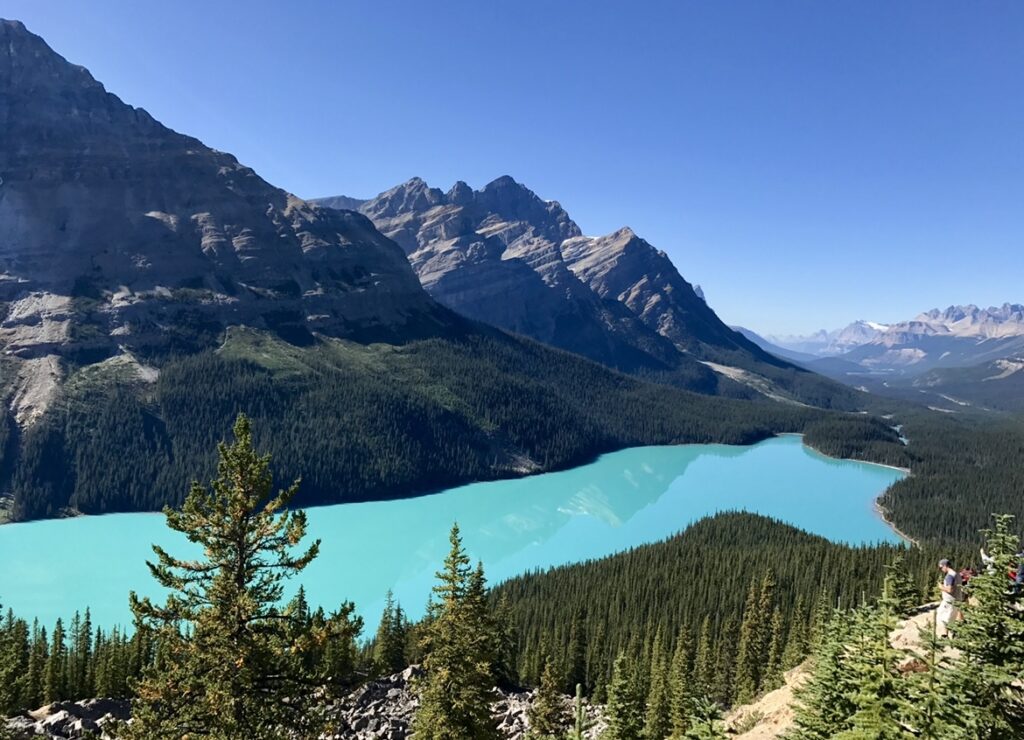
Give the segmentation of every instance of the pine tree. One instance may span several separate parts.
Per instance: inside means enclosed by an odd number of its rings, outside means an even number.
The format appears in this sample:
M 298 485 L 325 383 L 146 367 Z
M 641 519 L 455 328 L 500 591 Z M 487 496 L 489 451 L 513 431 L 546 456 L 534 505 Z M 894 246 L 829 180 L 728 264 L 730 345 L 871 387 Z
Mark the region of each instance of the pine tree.
M 306 515 L 286 508 L 298 490 L 298 482 L 274 495 L 269 455 L 259 455 L 254 448 L 249 420 L 241 414 L 234 426 L 235 442 L 219 446 L 218 476 L 208 488 L 194 482 L 181 510 L 164 509 L 168 526 L 203 547 L 202 560 L 180 559 L 154 545 L 158 561 L 149 567 L 156 580 L 171 593 L 162 607 L 131 594 L 131 606 L 137 620 L 152 627 L 159 636 L 160 656 L 138 684 L 130 736 L 154 740 L 192 735 L 221 739 L 280 737 L 282 726 L 303 729 L 312 716 L 305 705 L 312 693 L 304 676 L 297 675 L 282 645 L 286 642 L 289 617 L 278 610 L 285 579 L 303 570 L 318 554 L 319 541 L 299 554 L 292 553 L 306 535 Z
M 484 614 L 485 601 L 481 605 L 482 569 L 471 571 L 458 528 L 455 524 L 450 533 L 451 549 L 438 576 L 439 582 L 434 588 L 422 645 L 424 677 L 417 684 L 420 703 L 412 725 L 415 740 L 486 740 L 500 737 L 495 722 L 490 713 L 490 703 L 493 698 L 493 655 L 494 635 L 487 632 L 494 627 Z
M 784 642 L 785 642 L 782 614 L 779 610 L 775 610 L 772 614 L 768 632 L 769 635 L 767 653 L 759 691 L 763 693 L 778 688 L 782 683 Z
M 750 703 L 757 694 L 760 681 L 760 673 L 762 666 L 761 649 L 764 614 L 759 611 L 760 597 L 759 582 L 753 578 L 749 585 L 740 631 L 735 668 L 735 699 L 738 704 Z
M 25 692 L 22 704 L 28 708 L 36 708 L 42 705 L 43 701 L 44 684 L 48 651 L 47 636 L 45 628 L 40 626 L 38 620 L 34 620 L 32 629 L 31 644 Z
M 850 720 L 855 710 L 851 697 L 857 689 L 847 665 L 847 644 L 852 633 L 852 620 L 849 615 L 836 611 L 818 632 L 817 647 L 814 653 L 811 678 L 795 692 L 795 726 L 786 737 L 792 740 L 827 740 L 837 733 L 850 728 Z
M 577 684 L 575 694 L 573 705 L 573 726 L 569 736 L 569 740 L 584 740 L 586 731 L 589 730 L 592 724 L 587 715 L 584 700 L 584 688 L 582 684 Z
M 585 618 L 585 613 L 578 609 L 572 620 L 569 637 L 566 681 L 568 686 L 574 686 L 582 683 L 585 687 L 589 686 L 587 670 L 587 649 L 588 645 Z
M 380 623 L 377 630 L 373 651 L 373 665 L 376 675 L 389 675 L 404 669 L 406 662 L 405 650 L 407 634 L 407 628 L 402 610 L 399 605 L 395 603 L 392 592 L 388 590 Z
M 662 633 L 659 629 L 652 646 L 650 661 L 650 679 L 647 697 L 644 730 L 644 740 L 664 740 L 671 730 L 670 715 L 669 663 L 665 651 Z
M 1024 673 L 1024 595 L 1010 588 L 1006 573 L 1018 565 L 1019 539 L 1011 532 L 1013 517 L 1004 515 L 995 517 L 994 529 L 984 531 L 987 541 L 986 549 L 994 560 L 992 571 L 982 573 L 971 579 L 972 599 L 963 606 L 964 619 L 955 625 L 953 645 L 961 651 L 962 657 L 956 672 L 955 681 L 960 694 L 970 698 L 970 706 L 963 719 L 979 740 L 999 738 L 1009 740 L 1024 737 L 1024 686 L 1020 683 Z
M 690 669 L 690 653 L 689 636 L 684 627 L 677 638 L 676 645 L 671 662 L 669 678 L 669 703 L 670 737 L 675 740 L 685 737 L 685 733 L 689 728 L 689 721 L 693 708 L 693 690 Z
M 736 616 L 730 616 L 726 620 L 718 636 L 716 666 L 716 672 L 713 691 L 711 697 L 715 702 L 727 705 L 732 703 L 734 682 L 734 672 L 736 665 L 736 651 L 738 626 Z
M 67 698 L 65 682 L 66 654 L 65 635 L 62 622 L 58 617 L 53 630 L 49 652 L 45 669 L 44 682 L 44 701 L 48 703 Z
M 705 696 L 700 696 L 694 700 L 688 722 L 688 728 L 683 737 L 687 740 L 725 740 L 727 736 L 720 709 L 717 703 Z
M 606 708 L 608 728 L 602 740 L 642 740 L 644 725 L 644 693 L 636 663 L 621 652 L 614 664 L 612 679 L 608 687 L 608 702 Z
M 904 616 L 921 603 L 920 595 L 912 578 L 906 569 L 904 555 L 897 555 L 890 563 L 885 566 L 884 587 L 891 596 L 895 603 L 898 616 Z
M 919 630 L 920 647 L 913 652 L 919 669 L 906 674 L 906 699 L 901 708 L 901 720 L 904 725 L 912 729 L 916 737 L 926 740 L 969 740 L 972 736 L 963 725 L 962 719 L 966 697 L 961 696 L 951 682 L 951 661 L 945 653 L 945 642 L 937 637 L 936 625 L 933 612 L 932 622 Z
M 572 719 L 564 697 L 561 692 L 562 678 L 556 669 L 554 662 L 549 656 L 546 660 L 539 687 L 535 698 L 527 712 L 530 728 L 529 739 L 534 740 L 560 740 L 569 729 Z
M 907 701 L 906 693 L 907 685 L 902 679 L 898 667 L 902 654 L 890 645 L 889 635 L 896 625 L 896 601 L 886 592 L 878 605 L 861 607 L 854 614 L 852 639 L 848 640 L 845 661 L 845 669 L 851 677 L 854 689 L 850 696 L 853 707 L 848 729 L 834 734 L 835 740 L 910 740 L 915 736 L 899 721 Z
M 702 623 L 698 639 L 694 669 L 695 695 L 707 695 L 711 693 L 715 685 L 716 675 L 715 651 L 711 636 L 711 628 L 710 617 L 705 617 Z
M 801 663 L 806 657 L 809 647 L 808 629 L 809 625 L 809 618 L 805 613 L 803 596 L 799 595 L 797 600 L 787 635 L 781 661 L 782 671 L 788 671 Z

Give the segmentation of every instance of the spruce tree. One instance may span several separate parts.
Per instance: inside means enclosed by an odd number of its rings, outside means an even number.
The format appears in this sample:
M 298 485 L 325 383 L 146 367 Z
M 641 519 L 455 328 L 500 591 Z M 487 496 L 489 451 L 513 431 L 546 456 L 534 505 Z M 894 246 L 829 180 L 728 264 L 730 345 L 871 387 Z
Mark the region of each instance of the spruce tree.
M 714 688 L 716 677 L 716 657 L 711 635 L 711 628 L 710 617 L 705 617 L 702 623 L 699 634 L 693 673 L 695 685 L 694 695 L 710 695 Z
M 585 616 L 583 610 L 577 610 L 573 618 L 570 630 L 568 648 L 568 656 L 566 668 L 566 681 L 568 686 L 574 687 L 579 684 L 589 687 L 587 668 L 587 650 L 588 646 Z
M 451 549 L 437 578 L 440 582 L 434 587 L 422 644 L 424 677 L 416 685 L 420 703 L 413 721 L 413 737 L 417 740 L 488 740 L 501 737 L 490 712 L 490 704 L 494 696 L 493 647 L 495 642 L 492 621 L 486 618 L 486 601 L 481 599 L 480 591 L 483 587 L 483 569 L 471 571 L 458 528 L 455 524 L 450 533 Z
M 563 680 L 555 666 L 554 660 L 547 656 L 538 691 L 533 702 L 527 711 L 530 729 L 528 736 L 531 740 L 561 740 L 569 729 L 572 719 L 565 698 L 561 692 Z
M 847 645 L 852 633 L 852 617 L 836 610 L 818 631 L 810 679 L 795 692 L 795 718 L 794 727 L 787 735 L 788 740 L 827 740 L 837 733 L 850 728 L 850 718 L 856 709 L 851 699 L 857 688 L 847 664 Z
M 969 740 L 972 736 L 963 725 L 967 697 L 961 696 L 951 680 L 953 663 L 947 654 L 945 641 L 938 639 L 934 614 L 931 622 L 919 630 L 919 647 L 913 651 L 919 669 L 908 673 L 903 677 L 906 682 L 906 700 L 901 708 L 901 719 L 904 725 L 912 729 L 916 737 L 926 740 Z
M 902 654 L 891 646 L 889 635 L 896 625 L 896 601 L 886 592 L 878 605 L 862 607 L 855 612 L 852 635 L 847 644 L 845 667 L 854 689 L 849 697 L 853 706 L 853 712 L 848 719 L 849 729 L 834 733 L 835 740 L 911 740 L 914 736 L 900 720 L 907 702 L 907 684 L 900 675 L 899 664 Z
M 670 709 L 669 662 L 665 652 L 663 636 L 659 629 L 653 642 L 649 665 L 650 676 L 649 687 L 647 695 L 644 734 L 645 740 L 664 740 L 670 732 Z
M 286 508 L 298 490 L 298 482 L 274 495 L 269 455 L 261 455 L 254 449 L 250 421 L 241 414 L 234 425 L 234 443 L 220 443 L 217 476 L 208 488 L 194 482 L 181 510 L 164 509 L 168 526 L 203 548 L 200 560 L 178 558 L 156 545 L 157 562 L 149 565 L 155 580 L 171 593 L 162 606 L 131 594 L 131 606 L 137 620 L 156 631 L 161 646 L 157 664 L 147 669 L 138 685 L 130 736 L 150 740 L 200 736 L 223 740 L 279 738 L 283 727 L 308 730 L 310 686 L 282 649 L 288 638 L 289 615 L 278 610 L 285 579 L 303 570 L 318 554 L 319 541 L 296 555 L 294 551 L 306 534 L 306 515 Z
M 405 652 L 407 627 L 404 616 L 400 607 L 394 600 L 393 593 L 389 590 L 386 595 L 386 600 L 380 623 L 377 630 L 373 651 L 373 667 L 376 675 L 389 675 L 404 669 L 406 662 Z
M 734 694 L 736 704 L 746 704 L 753 700 L 758 691 L 762 666 L 761 646 L 763 639 L 763 629 L 764 615 L 759 608 L 761 596 L 757 579 L 752 579 L 749 585 L 741 626 L 736 656 Z
M 624 653 L 620 653 L 615 662 L 611 681 L 608 687 L 608 702 L 606 708 L 606 717 L 609 727 L 601 740 L 642 740 L 644 725 L 644 710 L 645 698 L 642 682 L 636 662 L 627 658 Z
M 51 643 L 44 673 L 44 702 L 49 703 L 67 698 L 65 680 L 66 654 L 65 635 L 62 621 L 59 617 L 55 624 L 51 639 Z
M 679 740 L 684 737 L 689 727 L 689 721 L 693 708 L 693 689 L 690 668 L 690 653 L 689 636 L 685 628 L 680 630 L 671 662 L 669 677 L 669 705 L 670 737 L 674 740 Z
M 999 738 L 1009 740 L 1024 737 L 1024 595 L 1011 589 L 1006 573 L 1019 565 L 1016 555 L 1020 550 L 1020 541 L 1012 532 L 1013 517 L 1004 515 L 995 517 L 994 529 L 984 531 L 987 541 L 986 547 L 994 562 L 991 571 L 982 573 L 971 579 L 971 600 L 963 606 L 964 619 L 954 625 L 953 645 L 963 653 L 954 679 L 960 694 L 970 698 L 970 708 L 964 719 L 979 740 Z

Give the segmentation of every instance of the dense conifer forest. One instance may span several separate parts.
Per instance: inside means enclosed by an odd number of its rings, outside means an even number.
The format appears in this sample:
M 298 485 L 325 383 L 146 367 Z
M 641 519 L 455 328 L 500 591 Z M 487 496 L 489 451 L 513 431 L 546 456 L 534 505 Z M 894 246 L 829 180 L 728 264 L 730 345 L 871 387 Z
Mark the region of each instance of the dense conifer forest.
M 886 634 L 894 614 L 930 598 L 940 554 L 969 562 L 973 549 L 957 552 L 899 545 L 846 547 L 758 515 L 728 512 L 700 521 L 677 536 L 603 559 L 524 575 L 488 590 L 483 563 L 472 567 L 456 527 L 425 620 L 413 625 L 390 597 L 372 639 L 348 602 L 331 612 L 309 606 L 303 593 L 282 605 L 282 578 L 297 574 L 317 555 L 318 543 L 304 543 L 305 515 L 286 508 L 299 489 L 293 485 L 274 495 L 270 457 L 257 453 L 247 418 L 235 424 L 235 443 L 220 445 L 216 479 L 207 487 L 194 483 L 181 510 L 167 510 L 168 525 L 203 543 L 208 562 L 183 561 L 158 548 L 153 574 L 172 594 L 163 605 L 131 598 L 137 621 L 132 631 L 94 629 L 88 611 L 47 628 L 8 612 L 0 624 L 0 713 L 8 714 L 54 700 L 104 696 L 132 698 L 136 721 L 128 737 L 156 737 L 188 730 L 219 737 L 280 737 L 284 726 L 314 733 L 325 719 L 323 700 L 415 661 L 423 665 L 424 677 L 415 683 L 421 704 L 414 724 L 420 736 L 444 738 L 457 726 L 477 737 L 498 737 L 487 709 L 491 685 L 541 686 L 544 698 L 530 710 L 537 725 L 567 732 L 570 718 L 553 696 L 574 689 L 606 704 L 612 738 L 721 737 L 721 711 L 780 685 L 783 672 L 812 654 L 823 672 L 835 663 L 828 656 L 857 637 L 857 659 L 844 668 L 846 714 L 822 735 L 820 717 L 835 714 L 831 673 L 813 682 L 803 695 L 802 737 L 828 737 L 879 721 L 871 691 L 879 679 L 889 688 L 895 679 L 884 675 L 893 655 L 871 644 L 871 634 Z M 1019 718 L 1021 697 L 1013 682 L 1020 667 L 1021 612 L 1004 578 L 1019 546 L 1013 518 L 1006 516 L 987 540 L 996 565 L 975 591 L 984 606 L 957 638 L 967 662 L 939 679 L 963 681 L 982 700 L 966 705 L 986 738 L 1003 737 Z M 908 682 L 891 702 L 912 706 L 922 683 Z M 861 427 L 865 441 L 879 432 L 870 420 Z M 884 600 L 875 602 L 878 583 L 887 583 Z M 223 696 L 232 696 L 231 712 L 220 711 Z
M 744 631 L 744 617 L 761 614 L 765 641 L 757 660 L 768 664 L 769 641 L 775 639 L 780 668 L 788 668 L 804 658 L 811 634 L 820 627 L 822 608 L 854 606 L 876 591 L 889 565 L 899 557 L 910 575 L 919 604 L 931 592 L 939 551 L 895 545 L 847 547 L 758 515 L 733 512 L 702 520 L 674 538 L 599 560 L 524 575 L 497 586 L 495 595 L 508 601 L 518 637 L 519 673 L 530 684 L 538 682 L 547 655 L 567 667 L 566 688 L 578 682 L 604 699 L 616 658 L 621 652 L 635 658 L 651 650 L 654 637 L 660 633 L 664 651 L 673 652 L 681 639 L 704 663 L 713 699 L 728 706 L 741 688 L 735 681 L 736 664 L 752 660 L 734 653 Z
M 472 334 L 460 340 L 427 340 L 400 346 L 328 342 L 300 348 L 262 334 L 237 329 L 222 350 L 181 358 L 166 365 L 152 386 L 92 365 L 70 378 L 58 405 L 25 432 L 12 477 L 15 519 L 54 516 L 66 508 L 88 513 L 158 509 L 165 503 L 178 504 L 191 479 L 212 473 L 214 443 L 226 434 L 236 413 L 244 410 L 257 422 L 258 442 L 274 453 L 282 480 L 303 475 L 304 486 L 295 504 L 334 503 L 414 494 L 470 480 L 560 468 L 587 461 L 600 453 L 632 445 L 692 442 L 752 443 L 780 431 L 797 431 L 826 412 L 794 405 L 725 399 L 668 388 L 617 374 L 576 356 L 496 332 Z

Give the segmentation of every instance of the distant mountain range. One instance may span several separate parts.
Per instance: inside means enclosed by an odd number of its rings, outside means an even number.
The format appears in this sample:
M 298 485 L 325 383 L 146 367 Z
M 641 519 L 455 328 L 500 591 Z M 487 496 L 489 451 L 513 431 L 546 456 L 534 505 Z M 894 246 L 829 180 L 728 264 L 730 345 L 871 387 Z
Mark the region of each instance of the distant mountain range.
M 969 305 L 929 310 L 912 319 L 889 325 L 859 320 L 842 329 L 830 332 L 824 330 L 805 337 L 762 335 L 743 329 L 745 335 L 765 350 L 799 363 L 817 372 L 865 389 L 909 398 L 954 411 L 970 405 L 1004 410 L 1024 405 L 1016 369 L 1024 352 L 1024 305 L 1007 303 L 1001 306 L 985 308 Z

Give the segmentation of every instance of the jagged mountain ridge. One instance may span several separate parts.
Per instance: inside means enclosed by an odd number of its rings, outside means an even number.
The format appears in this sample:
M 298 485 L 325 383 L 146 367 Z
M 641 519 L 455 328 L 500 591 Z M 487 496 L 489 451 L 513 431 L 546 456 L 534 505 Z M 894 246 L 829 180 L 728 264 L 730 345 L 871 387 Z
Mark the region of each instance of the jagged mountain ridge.
M 680 274 L 668 257 L 626 227 L 603 237 L 586 237 L 557 201 L 546 201 L 507 175 L 476 191 L 460 180 L 447 193 L 415 177 L 367 201 L 342 196 L 314 201 L 329 207 L 356 207 L 405 250 L 424 287 L 443 304 L 468 316 L 585 356 L 622 370 L 666 371 L 682 367 L 700 372 L 698 388 L 706 391 L 710 367 L 718 371 L 720 384 L 734 379 L 762 390 L 773 385 L 762 376 L 797 371 L 788 361 L 772 356 L 724 324 L 697 291 Z
M 212 473 L 212 452 L 240 410 L 249 413 L 284 482 L 303 476 L 298 505 L 402 497 L 463 483 L 572 466 L 622 446 L 706 441 L 747 444 L 776 431 L 797 431 L 818 412 L 700 396 L 627 377 L 578 357 L 461 317 L 427 295 L 401 248 L 361 214 L 318 207 L 272 186 L 231 156 L 169 129 L 106 91 L 85 69 L 70 64 L 17 21 L 0 25 L 0 246 L 0 522 L 81 513 L 151 510 L 179 503 L 190 481 Z M 533 280 L 561 286 L 582 301 L 602 302 L 543 244 L 578 233 L 568 217 L 533 198 L 507 201 L 517 225 L 491 220 L 484 248 L 506 243 L 521 250 Z M 607 311 L 639 325 L 627 308 L 611 301 Z M 711 382 L 705 392 L 716 392 L 718 376 L 694 362 Z M 651 342 L 678 353 L 668 340 L 655 335 Z
M 4 132 L 0 148 L 0 347 L 5 354 L 28 359 L 52 355 L 103 358 L 125 350 L 144 353 L 207 343 L 228 325 L 243 323 L 299 336 L 321 331 L 336 337 L 400 337 L 419 322 L 447 321 L 446 313 L 423 293 L 401 252 L 361 215 L 313 206 L 271 185 L 231 156 L 169 129 L 106 91 L 83 67 L 71 65 L 17 21 L 1 21 L 0 32 L 0 119 Z

